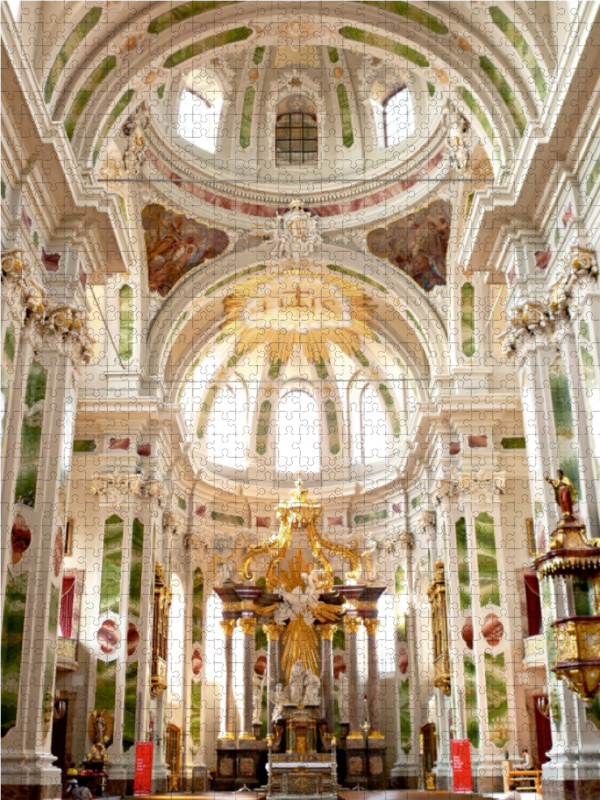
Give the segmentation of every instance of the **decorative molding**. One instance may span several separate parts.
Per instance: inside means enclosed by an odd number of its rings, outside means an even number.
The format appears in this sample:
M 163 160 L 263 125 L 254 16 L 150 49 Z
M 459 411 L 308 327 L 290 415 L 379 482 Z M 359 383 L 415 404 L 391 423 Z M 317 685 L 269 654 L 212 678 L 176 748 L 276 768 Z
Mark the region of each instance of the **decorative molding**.
M 139 475 L 113 474 L 109 475 L 95 475 L 89 488 L 91 494 L 98 497 L 103 504 L 119 507 L 131 496 L 139 500 L 157 504 L 159 508 L 163 508 L 166 498 L 163 486 L 161 481 L 152 479 L 145 479 Z
M 458 490 L 460 494 L 467 495 L 478 496 L 480 501 L 484 500 L 488 503 L 494 497 L 505 493 L 506 487 L 506 472 L 479 472 L 477 473 L 460 473 L 458 481 Z
M 44 288 L 35 280 L 31 266 L 24 260 L 22 251 L 17 250 L 2 254 L 2 279 L 3 293 L 9 308 L 13 323 L 20 329 L 26 326 L 33 347 L 36 352 L 46 348 L 68 356 L 74 365 L 89 363 L 93 355 L 90 343 L 93 341 L 86 328 L 87 315 L 84 311 L 57 301 L 48 296 Z

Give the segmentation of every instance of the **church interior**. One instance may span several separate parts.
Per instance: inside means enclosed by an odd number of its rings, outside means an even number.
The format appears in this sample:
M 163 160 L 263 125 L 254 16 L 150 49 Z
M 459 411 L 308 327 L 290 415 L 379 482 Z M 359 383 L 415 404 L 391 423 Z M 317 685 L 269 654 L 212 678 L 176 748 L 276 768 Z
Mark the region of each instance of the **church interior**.
M 1 377 L 2 541 L 0 766 L 5 800 L 178 795 L 283 799 L 383 796 L 394 799 L 500 796 L 513 790 L 548 800 L 594 800 L 600 791 L 600 1 L 505 0 L 406 2 L 180 2 L 173 0 L 42 2 L 3 0 L 1 30 Z

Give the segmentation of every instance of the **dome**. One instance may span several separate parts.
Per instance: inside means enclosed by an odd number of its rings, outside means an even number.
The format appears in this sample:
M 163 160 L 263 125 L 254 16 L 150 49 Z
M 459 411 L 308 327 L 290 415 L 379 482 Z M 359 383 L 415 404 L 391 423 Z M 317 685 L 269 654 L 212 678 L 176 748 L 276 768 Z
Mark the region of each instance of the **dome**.
M 166 86 L 161 103 L 153 110 L 156 131 L 167 139 L 175 154 L 188 159 L 197 169 L 217 173 L 226 179 L 249 179 L 253 186 L 262 181 L 290 183 L 299 188 L 313 181 L 346 181 L 350 187 L 357 179 L 374 178 L 414 156 L 433 135 L 440 120 L 440 109 L 423 76 L 390 64 L 380 58 L 342 48 L 304 45 L 240 48 L 218 58 L 208 56 L 199 64 L 172 79 Z M 389 101 L 400 93 L 402 105 Z

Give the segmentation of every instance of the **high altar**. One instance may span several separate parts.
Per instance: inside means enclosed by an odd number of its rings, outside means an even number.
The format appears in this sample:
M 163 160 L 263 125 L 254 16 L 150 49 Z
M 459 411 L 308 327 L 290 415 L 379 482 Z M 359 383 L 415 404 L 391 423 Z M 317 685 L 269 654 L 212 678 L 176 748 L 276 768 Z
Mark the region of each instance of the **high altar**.
M 303 795 L 336 795 L 339 757 L 343 756 L 346 786 L 376 789 L 385 789 L 385 743 L 380 724 L 379 683 L 376 636 L 378 624 L 377 601 L 385 589 L 360 579 L 369 555 L 367 551 L 361 553 L 356 539 L 347 544 L 332 541 L 319 531 L 320 505 L 308 499 L 308 492 L 298 480 L 289 500 L 277 505 L 278 530 L 262 543 L 246 545 L 239 561 L 239 582 L 227 579 L 214 589 L 223 601 L 222 627 L 225 634 L 225 661 L 226 673 L 224 725 L 217 747 L 218 762 L 215 789 L 226 791 L 260 786 L 260 765 L 267 759 L 268 791 L 270 798 Z M 267 674 L 267 735 L 263 741 L 253 720 L 252 646 L 257 625 L 261 625 L 268 639 Z M 344 627 L 347 665 L 347 720 L 339 743 L 335 737 L 332 643 L 337 626 Z M 244 635 L 243 662 L 244 694 L 241 732 L 236 732 L 233 692 L 233 632 L 238 624 Z M 367 698 L 368 722 L 361 721 L 359 705 L 357 634 L 363 623 L 367 632 L 368 662 Z M 265 570 L 264 580 L 256 579 L 250 568 L 255 561 Z

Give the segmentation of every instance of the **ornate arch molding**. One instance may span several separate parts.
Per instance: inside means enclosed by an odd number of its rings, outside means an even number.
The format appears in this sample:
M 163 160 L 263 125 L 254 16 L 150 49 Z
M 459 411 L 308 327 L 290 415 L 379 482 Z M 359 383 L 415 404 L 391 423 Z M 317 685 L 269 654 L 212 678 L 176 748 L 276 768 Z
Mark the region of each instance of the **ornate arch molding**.
M 200 331 L 193 320 L 212 299 L 222 299 L 230 293 L 237 281 L 251 274 L 264 274 L 265 278 L 277 270 L 278 262 L 269 258 L 267 246 L 263 246 L 250 251 L 229 253 L 184 276 L 163 303 L 151 324 L 143 358 L 147 375 L 166 383 L 168 400 L 176 403 L 179 386 L 189 372 L 191 365 L 201 346 L 205 346 L 218 335 L 219 325 L 215 322 L 205 323 Z M 385 288 L 385 293 L 353 277 L 349 277 L 366 295 L 386 300 L 405 320 L 415 333 L 429 366 L 430 381 L 447 372 L 447 334 L 435 308 L 425 295 L 409 277 L 387 264 L 367 254 L 358 254 L 324 242 L 320 250 L 318 264 L 324 266 L 318 271 L 327 274 L 327 264 L 342 266 L 350 261 L 353 274 L 364 276 Z M 179 339 L 186 344 L 177 349 L 177 358 L 173 359 L 170 355 Z
M 81 92 L 93 87 L 84 86 L 94 72 L 102 89 L 94 99 L 96 112 L 70 121 L 82 142 L 79 156 L 89 161 L 99 131 L 111 122 L 125 93 L 132 90 L 135 96 L 129 107 L 134 108 L 160 86 L 163 79 L 191 69 L 204 55 L 203 42 L 213 41 L 213 50 L 218 54 L 239 46 L 262 46 L 322 42 L 323 36 L 339 47 L 351 48 L 359 44 L 361 49 L 393 59 L 401 66 L 421 69 L 435 82 L 444 71 L 443 85 L 462 84 L 476 101 L 490 124 L 496 126 L 504 161 L 513 156 L 516 148 L 512 140 L 521 125 L 515 110 L 519 106 L 528 122 L 536 120 L 540 110 L 540 89 L 530 70 L 535 68 L 537 75 L 551 75 L 547 49 L 540 41 L 532 21 L 518 19 L 518 33 L 533 55 L 535 67 L 520 56 L 520 49 L 505 36 L 495 36 L 495 42 L 482 36 L 475 24 L 468 26 L 450 12 L 438 12 L 436 17 L 409 5 L 409 12 L 400 16 L 376 4 L 345 3 L 343 19 L 334 5 L 320 24 L 294 18 L 282 23 L 279 9 L 252 19 L 255 4 L 224 4 L 217 14 L 194 15 L 192 23 L 180 24 L 163 19 L 159 24 L 154 4 L 135 14 L 127 23 L 138 32 L 139 42 L 124 41 L 122 23 L 98 25 L 94 31 L 107 31 L 104 41 L 95 48 L 88 48 L 90 55 L 79 76 L 71 77 L 67 68 L 54 77 L 52 94 L 46 98 L 56 118 L 66 121 Z M 82 8 L 81 16 L 64 37 L 59 37 L 42 82 L 46 86 L 71 35 L 81 24 L 87 8 Z M 84 37 L 68 44 L 75 55 L 85 47 Z M 502 32 L 486 17 L 493 34 Z M 509 77 L 511 81 L 509 96 L 504 85 Z M 481 128 L 481 119 L 473 111 L 477 123 Z M 199 42 L 198 24 L 203 24 Z

